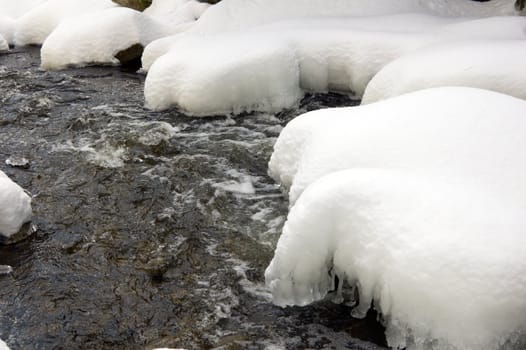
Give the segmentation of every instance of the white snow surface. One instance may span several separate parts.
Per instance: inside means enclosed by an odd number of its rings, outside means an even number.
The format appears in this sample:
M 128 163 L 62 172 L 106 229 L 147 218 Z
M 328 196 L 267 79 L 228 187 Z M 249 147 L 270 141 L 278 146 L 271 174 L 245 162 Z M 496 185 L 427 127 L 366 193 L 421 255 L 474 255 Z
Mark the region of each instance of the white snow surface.
M 1 15 L 15 19 L 21 16 L 33 8 L 48 0 L 0 0 L 0 15 Z
M 186 23 L 192 23 L 199 19 L 204 12 L 210 7 L 210 4 L 200 2 L 193 0 L 154 0 L 151 6 L 148 7 L 143 13 L 165 23 L 167 25 L 171 25 L 176 27 Z
M 0 171 L 0 236 L 9 237 L 18 232 L 23 224 L 29 221 L 32 213 L 31 204 L 31 199 L 21 187 L 8 178 L 6 174 Z
M 157 39 L 177 33 L 188 29 L 195 21 L 209 6 L 193 0 L 154 0 L 151 6 L 142 13 L 128 8 L 116 8 L 93 12 L 70 20 L 63 21 L 44 42 L 41 53 L 42 67 L 46 69 L 61 69 L 71 65 L 84 65 L 90 63 L 105 63 L 114 64 L 118 63 L 115 54 L 135 44 L 140 44 L 144 46 Z
M 487 3 L 461 0 L 452 1 L 448 0 L 379 0 L 375 1 L 365 0 L 332 0 L 329 7 L 326 0 L 253 0 L 249 1 L 243 0 L 224 0 L 214 6 L 204 15 L 193 30 L 199 33 L 209 34 L 221 31 L 234 31 L 264 24 L 292 19 L 303 19 L 315 17 L 329 17 L 341 16 L 346 17 L 386 15 L 404 13 L 424 13 L 438 16 L 469 17 L 480 17 L 516 14 L 513 0 L 493 0 Z
M 145 97 L 147 106 L 160 111 L 175 105 L 192 115 L 207 115 L 221 113 L 238 113 L 246 111 L 262 111 L 271 112 L 292 107 L 309 91 L 321 92 L 332 91 L 349 92 L 360 98 L 368 83 L 377 72 L 390 62 L 419 48 L 448 42 L 473 40 L 506 39 L 522 40 L 526 38 L 526 18 L 516 16 L 475 19 L 471 18 L 441 17 L 420 13 L 411 13 L 364 17 L 345 17 L 342 13 L 335 17 L 313 17 L 275 22 L 246 29 L 204 34 L 199 32 L 206 22 L 207 15 L 215 9 L 213 5 L 196 24 L 186 32 L 154 42 L 145 49 L 143 56 L 144 68 L 149 70 L 145 85 Z
M 489 41 L 481 40 L 479 41 L 456 42 L 424 48 L 405 55 L 391 62 L 378 72 L 368 84 L 362 99 L 362 104 L 369 103 L 410 92 L 432 87 L 447 86 L 465 86 L 481 88 L 500 92 L 526 100 L 526 61 L 519 58 L 526 57 L 526 40 L 495 40 Z
M 10 349 L 6 343 L 2 340 L 0 338 L 0 350 L 10 350 Z
M 511 196 L 526 196 L 526 186 L 518 186 L 521 182 L 523 169 L 510 159 L 511 155 L 518 153 L 522 143 L 519 131 L 525 123 L 526 102 L 509 96 L 485 90 L 461 87 L 445 87 L 418 91 L 375 103 L 353 107 L 317 110 L 302 115 L 289 122 L 276 141 L 269 165 L 269 174 L 289 192 L 290 204 L 294 204 L 305 188 L 317 179 L 332 172 L 350 168 L 375 168 L 382 167 L 412 169 L 424 169 L 437 173 L 456 174 L 461 171 L 466 175 L 470 173 L 472 182 L 490 183 Z
M 526 216 L 526 183 L 524 179 L 526 151 L 526 102 L 503 94 L 474 88 L 449 87 L 424 90 L 364 106 L 315 111 L 300 116 L 287 125 L 278 139 L 270 164 L 272 176 L 287 187 L 291 185 L 291 210 L 276 249 L 274 257 L 266 272 L 266 281 L 278 305 L 304 305 L 323 298 L 333 287 L 333 274 L 359 287 L 359 304 L 353 314 L 363 316 L 374 299 L 374 306 L 384 316 L 388 343 L 392 348 L 456 350 L 499 349 L 507 342 L 512 346 L 523 340 L 526 329 Z

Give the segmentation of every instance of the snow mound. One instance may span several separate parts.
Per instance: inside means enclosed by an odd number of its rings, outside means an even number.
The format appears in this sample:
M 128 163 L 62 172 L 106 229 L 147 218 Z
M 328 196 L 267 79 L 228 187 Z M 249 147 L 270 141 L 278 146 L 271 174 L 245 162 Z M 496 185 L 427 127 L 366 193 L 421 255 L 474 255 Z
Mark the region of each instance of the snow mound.
M 179 0 L 175 1 L 159 0 L 154 0 L 152 5 L 142 13 L 128 8 L 116 8 L 93 12 L 70 20 L 63 21 L 44 42 L 41 53 L 42 67 L 46 69 L 61 69 L 71 65 L 84 65 L 90 63 L 104 63 L 115 64 L 119 62 L 114 56 L 119 52 L 137 44 L 144 46 L 155 40 L 187 29 L 209 5 L 199 3 L 194 0 Z
M 526 17 L 505 17 L 471 20 L 432 16 L 425 14 L 398 14 L 386 16 L 330 18 L 313 18 L 278 22 L 244 30 L 205 35 L 193 33 L 205 17 L 186 33 L 152 43 L 152 47 L 147 47 L 144 54 L 145 68 L 149 70 L 145 86 L 146 105 L 157 110 L 177 106 L 194 115 L 203 115 L 221 113 L 238 113 L 246 111 L 265 111 L 270 112 L 294 106 L 306 91 L 324 92 L 329 91 L 349 92 L 361 98 L 367 84 L 377 72 L 390 62 L 405 54 L 422 47 L 445 42 L 480 39 L 526 39 Z
M 31 199 L 21 187 L 8 178 L 6 174 L 0 171 L 0 235 L 9 238 L 20 230 L 22 225 L 30 220 L 32 212 L 31 205 Z
M 526 57 L 526 40 L 500 40 L 498 41 L 484 41 L 458 42 L 421 49 L 403 56 L 385 66 L 368 84 L 362 100 L 363 104 L 369 103 L 410 92 L 432 87 L 447 86 L 468 86 L 497 91 L 526 100 L 526 62 L 519 57 Z
M 388 343 L 392 348 L 431 349 L 464 350 L 496 350 L 507 341 L 513 342 L 515 336 L 526 330 L 526 281 L 523 277 L 526 272 L 526 245 L 524 203 L 509 202 L 495 193 L 469 184 L 469 179 L 457 182 L 405 170 L 361 168 L 332 173 L 312 183 L 291 210 L 273 259 L 266 272 L 266 281 L 274 296 L 274 302 L 280 305 L 303 305 L 322 298 L 334 287 L 331 273 L 359 288 L 359 305 L 353 310 L 356 317 L 364 316 L 372 302 L 384 318 Z
M 212 37 L 208 37 L 204 40 L 195 40 L 185 41 L 170 53 L 156 60 L 147 77 L 144 88 L 147 106 L 154 109 L 165 109 L 176 103 L 185 110 L 196 115 L 204 115 L 218 113 L 241 112 L 245 110 L 259 110 L 278 111 L 285 105 L 293 105 L 302 95 L 298 85 L 299 70 L 295 55 L 285 45 L 277 45 L 273 38 L 248 34 L 241 36 L 236 34 L 230 37 L 221 36 L 221 40 L 216 40 Z M 225 44 L 230 48 L 225 51 Z M 213 57 L 209 56 L 213 51 Z M 254 69 L 256 65 L 260 69 Z
M 511 193 L 526 193 L 526 187 L 513 187 L 522 180 L 522 169 L 506 155 L 516 154 L 523 146 L 523 141 L 517 132 L 526 127 L 526 101 L 490 91 L 460 87 L 448 87 L 423 90 L 371 104 L 347 108 L 318 110 L 301 115 L 290 122 L 282 131 L 276 143 L 269 164 L 269 174 L 289 192 L 290 203 L 294 203 L 306 187 L 317 179 L 334 171 L 352 168 L 376 168 L 381 167 L 427 169 L 431 171 L 445 173 L 469 172 L 473 181 L 492 182 L 494 186 L 512 186 Z M 496 176 L 500 181 L 492 181 Z
M 18 19 L 15 34 L 15 44 L 20 46 L 32 44 L 42 44 L 46 38 L 64 19 L 74 17 L 91 12 L 97 11 L 103 9 L 118 6 L 110 0 L 92 0 L 88 1 L 82 0 L 49 0 L 35 7 Z
M 82 65 L 88 63 L 108 63 L 117 64 L 118 60 L 114 57 L 118 52 L 138 43 L 145 45 L 152 40 L 169 34 L 170 30 L 167 26 L 151 17 L 134 10 L 126 8 L 112 8 L 63 21 L 49 36 L 43 44 L 41 52 L 42 67 L 46 69 L 61 69 L 71 65 Z
M 353 310 L 354 316 L 363 316 L 372 304 L 382 313 L 389 345 L 394 348 L 456 350 L 499 349 L 504 345 L 516 350 L 524 346 L 526 327 L 526 245 L 525 225 L 526 189 L 524 179 L 526 151 L 526 101 L 491 91 L 460 87 L 448 87 L 423 90 L 365 106 L 323 110 L 307 113 L 289 122 L 278 139 L 270 163 L 270 174 L 285 187 L 290 187 L 291 209 L 271 263 L 266 272 L 266 281 L 278 305 L 304 305 L 323 298 L 334 287 L 334 275 L 359 288 L 359 305 Z

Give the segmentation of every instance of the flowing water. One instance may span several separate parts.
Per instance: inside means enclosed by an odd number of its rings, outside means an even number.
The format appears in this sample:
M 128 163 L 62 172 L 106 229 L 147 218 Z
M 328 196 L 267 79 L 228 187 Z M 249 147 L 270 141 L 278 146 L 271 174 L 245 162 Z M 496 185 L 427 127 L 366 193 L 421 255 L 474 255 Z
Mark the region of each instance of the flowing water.
M 38 229 L 31 237 L 14 245 L 0 247 L 0 264 L 13 266 L 13 273 L 0 276 L 0 336 L 14 349 L 149 349 L 157 347 L 183 347 L 189 349 L 376 349 L 386 341 L 373 313 L 364 320 L 351 319 L 349 307 L 324 301 L 308 307 L 283 309 L 273 305 L 264 284 L 264 270 L 270 260 L 287 212 L 287 200 L 266 173 L 273 143 L 285 123 L 298 114 L 310 109 L 353 104 L 347 97 L 336 95 L 308 96 L 298 109 L 274 115 L 252 114 L 236 117 L 191 118 L 175 110 L 159 113 L 143 108 L 143 75 L 121 71 L 114 67 L 92 67 L 55 72 L 39 70 L 39 48 L 14 49 L 0 56 L 0 168 L 33 195 L 34 223 Z M 27 157 L 30 167 L 10 167 L 4 160 Z

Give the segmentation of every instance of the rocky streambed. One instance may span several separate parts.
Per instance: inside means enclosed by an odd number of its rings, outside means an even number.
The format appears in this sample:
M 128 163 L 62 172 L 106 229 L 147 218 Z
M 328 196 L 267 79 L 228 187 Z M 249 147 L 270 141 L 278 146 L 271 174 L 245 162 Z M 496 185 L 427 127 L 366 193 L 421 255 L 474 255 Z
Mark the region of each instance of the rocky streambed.
M 347 98 L 336 94 L 308 96 L 297 109 L 275 115 L 255 114 L 232 117 L 191 118 L 175 110 L 159 113 L 144 109 L 142 91 L 144 76 L 113 67 L 92 67 L 50 73 L 39 69 L 39 48 L 23 48 L 0 55 L 0 168 L 33 195 L 34 223 L 38 229 L 31 237 L 17 244 L 0 247 L 0 264 L 12 266 L 13 272 L 0 276 L 0 336 L 14 349 L 149 349 L 157 347 L 183 347 L 189 349 L 375 349 L 385 343 L 382 329 L 373 313 L 363 320 L 351 319 L 349 307 L 325 302 L 303 308 L 282 309 L 273 305 L 264 284 L 264 270 L 270 260 L 287 212 L 287 203 L 280 190 L 266 174 L 273 143 L 285 123 L 295 116 L 310 109 L 354 104 Z M 12 167 L 4 162 L 18 157 L 26 158 L 30 163 L 23 167 Z

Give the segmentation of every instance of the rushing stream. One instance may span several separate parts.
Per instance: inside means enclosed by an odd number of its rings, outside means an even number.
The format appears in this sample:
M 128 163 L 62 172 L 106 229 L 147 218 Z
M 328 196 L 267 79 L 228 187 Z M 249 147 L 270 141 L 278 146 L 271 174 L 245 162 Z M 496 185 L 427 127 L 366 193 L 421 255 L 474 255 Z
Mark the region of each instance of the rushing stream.
M 148 349 L 161 346 L 194 349 L 322 349 L 378 349 L 371 343 L 384 344 L 382 329 L 372 314 L 364 320 L 351 319 L 349 307 L 324 301 L 308 307 L 282 309 L 273 305 L 264 284 L 264 270 L 270 260 L 287 212 L 287 201 L 266 173 L 273 143 L 285 123 L 293 117 L 309 109 L 353 104 L 351 100 L 339 95 L 309 96 L 298 109 L 274 115 L 254 114 L 237 117 L 190 118 L 174 110 L 160 113 L 143 108 L 143 75 L 124 72 L 114 67 L 93 67 L 49 73 L 39 69 L 39 48 L 23 48 L 0 55 L 0 169 L 33 194 L 34 223 L 38 229 L 31 237 L 18 244 L 0 247 L 0 264 L 11 265 L 14 272 L 0 277 L 0 336 L 14 349 Z M 5 160 L 23 156 L 31 162 L 28 168 L 7 166 Z

